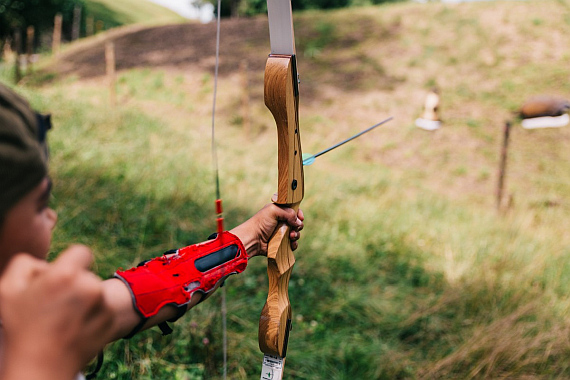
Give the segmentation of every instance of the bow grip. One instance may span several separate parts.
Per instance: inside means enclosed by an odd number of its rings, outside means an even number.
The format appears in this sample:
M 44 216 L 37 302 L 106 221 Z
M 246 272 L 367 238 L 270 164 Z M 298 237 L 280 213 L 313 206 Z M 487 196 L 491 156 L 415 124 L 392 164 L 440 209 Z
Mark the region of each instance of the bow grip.
M 271 112 L 276 122 L 278 139 L 278 187 L 276 204 L 292 208 L 297 211 L 304 195 L 304 185 L 301 144 L 298 123 L 298 81 L 295 55 L 279 55 L 271 54 L 267 60 L 264 83 L 264 92 L 265 104 Z M 289 281 L 295 260 L 290 244 L 289 234 L 290 228 L 284 223 L 280 223 L 269 242 L 268 249 L 268 272 L 269 286 L 268 297 L 261 314 L 259 325 L 259 347 L 263 353 L 285 358 L 292 315 L 288 292 Z
M 289 281 L 295 262 L 295 258 L 290 247 L 289 233 L 290 229 L 285 223 L 281 223 L 277 228 L 268 245 L 268 274 L 269 286 L 268 297 L 261 313 L 259 325 L 259 345 L 260 349 L 263 353 L 277 356 L 284 358 L 286 354 L 288 338 L 291 327 L 291 322 L 292 314 L 288 291 Z M 297 205 L 294 209 L 299 209 Z

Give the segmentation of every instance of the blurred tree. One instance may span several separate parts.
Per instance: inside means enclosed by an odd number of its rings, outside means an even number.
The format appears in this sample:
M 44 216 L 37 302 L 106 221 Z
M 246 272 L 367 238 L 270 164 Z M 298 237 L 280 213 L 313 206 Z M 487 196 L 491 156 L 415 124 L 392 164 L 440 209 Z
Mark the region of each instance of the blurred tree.
M 375 4 L 403 1 L 405 0 L 291 0 L 293 10 L 318 9 L 327 9 L 347 7 L 352 5 Z M 267 10 L 266 0 L 222 0 L 222 17 L 250 16 L 266 12 Z M 214 5 L 214 7 L 217 7 L 217 0 L 210 0 Z
M 23 30 L 29 26 L 35 26 L 36 36 L 46 32 L 51 32 L 56 14 L 61 13 L 63 17 L 64 30 L 71 32 L 70 30 L 75 6 L 84 6 L 84 0 L 0 0 L 0 42 L 13 34 L 15 30 Z

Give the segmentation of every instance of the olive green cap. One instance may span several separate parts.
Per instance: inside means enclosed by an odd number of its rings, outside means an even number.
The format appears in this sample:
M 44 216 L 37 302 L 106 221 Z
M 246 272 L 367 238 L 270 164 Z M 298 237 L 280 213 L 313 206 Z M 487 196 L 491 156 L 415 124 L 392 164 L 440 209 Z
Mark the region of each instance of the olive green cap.
M 47 156 L 45 148 L 45 128 L 39 128 L 43 120 L 41 115 L 35 113 L 30 107 L 26 100 L 4 85 L 0 83 L 0 220 L 4 217 L 7 211 L 41 182 L 47 174 Z

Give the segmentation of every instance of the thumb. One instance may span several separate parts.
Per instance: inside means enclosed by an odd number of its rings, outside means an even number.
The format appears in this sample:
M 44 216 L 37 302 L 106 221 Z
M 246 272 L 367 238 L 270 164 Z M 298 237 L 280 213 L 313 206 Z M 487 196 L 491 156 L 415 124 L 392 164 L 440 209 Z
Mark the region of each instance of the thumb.
M 68 248 L 63 252 L 59 256 L 53 263 L 54 267 L 61 268 L 78 268 L 89 269 L 93 261 L 93 256 L 91 250 L 87 247 L 83 245 L 73 245 Z

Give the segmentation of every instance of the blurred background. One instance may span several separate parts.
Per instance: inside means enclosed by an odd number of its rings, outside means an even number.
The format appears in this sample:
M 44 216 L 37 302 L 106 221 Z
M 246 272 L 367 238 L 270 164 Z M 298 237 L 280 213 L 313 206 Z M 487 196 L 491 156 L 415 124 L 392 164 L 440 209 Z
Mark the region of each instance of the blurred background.
M 303 153 L 315 153 L 392 115 L 394 120 L 305 166 L 305 197 L 301 206 L 307 218 L 290 285 L 293 322 L 285 374 L 288 379 L 467 379 L 492 378 L 545 379 L 570 377 L 570 315 L 570 128 L 563 123 L 570 97 L 570 2 L 566 0 L 496 1 L 446 1 L 294 0 L 294 22 L 300 80 L 300 119 Z M 51 258 L 72 242 L 88 244 L 96 253 L 96 272 L 104 278 L 167 250 L 202 241 L 215 229 L 214 183 L 210 145 L 216 38 L 215 5 L 204 1 L 82 0 L 0 1 L 0 80 L 28 98 L 37 110 L 53 114 L 54 127 L 49 136 L 54 194 L 53 205 L 59 214 Z M 246 220 L 268 201 L 277 188 L 277 142 L 274 122 L 263 102 L 263 70 L 270 46 L 264 0 L 222 1 L 221 42 L 216 124 L 221 187 L 228 229 Z M 223 379 L 223 346 L 219 293 L 175 322 L 173 335 L 163 337 L 155 330 L 109 345 L 99 379 Z M 257 324 L 267 291 L 266 259 L 256 258 L 244 273 L 227 280 L 228 324 L 228 378 L 237 379 L 258 378 L 262 356 L 257 346 Z M 521 108 L 537 97 L 546 111 L 521 115 Z

